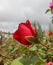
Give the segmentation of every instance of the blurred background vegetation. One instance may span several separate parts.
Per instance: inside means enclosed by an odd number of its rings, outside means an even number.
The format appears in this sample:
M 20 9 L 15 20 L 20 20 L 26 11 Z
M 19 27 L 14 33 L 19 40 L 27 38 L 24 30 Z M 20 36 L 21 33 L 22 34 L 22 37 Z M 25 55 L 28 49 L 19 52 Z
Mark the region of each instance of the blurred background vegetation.
M 45 65 L 45 62 L 52 61 L 53 61 L 53 34 L 52 36 L 48 36 L 44 30 L 43 32 L 41 26 L 39 23 L 37 24 L 36 23 L 35 28 L 36 26 L 37 25 L 37 29 L 38 27 L 37 31 L 38 33 L 37 37 L 41 40 L 40 43 L 42 40 L 43 44 L 41 44 L 35 40 L 34 42 L 34 39 L 28 38 L 28 42 L 29 40 L 32 44 L 33 43 L 29 48 L 21 44 L 20 45 L 18 41 L 17 43 L 17 41 L 13 39 L 13 33 L 8 32 L 4 32 L 0 31 L 0 65 Z M 51 27 L 49 27 L 49 32 L 51 29 Z

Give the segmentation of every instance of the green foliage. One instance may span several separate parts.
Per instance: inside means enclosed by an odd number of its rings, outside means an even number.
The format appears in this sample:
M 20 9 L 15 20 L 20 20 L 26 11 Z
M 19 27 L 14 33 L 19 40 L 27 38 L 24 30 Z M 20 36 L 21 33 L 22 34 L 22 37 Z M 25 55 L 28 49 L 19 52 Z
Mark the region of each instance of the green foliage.
M 44 31 L 42 31 L 42 27 L 41 27 L 40 23 L 37 23 L 37 28 L 38 26 L 37 31 L 37 37 L 41 40 L 42 40 L 44 33 Z
M 45 63 L 40 60 L 41 61 L 36 62 L 36 64 L 34 65 L 45 65 Z
M 18 58 L 14 60 L 13 61 L 11 65 L 43 65 L 41 64 L 45 65 L 43 61 L 39 60 L 39 58 L 35 56 L 33 58 L 25 57 Z
M 48 14 L 46 13 L 51 12 L 53 15 L 53 9 L 47 9 L 45 13 Z
M 26 65 L 35 64 L 35 60 L 37 63 L 38 58 L 34 57 L 32 58 L 24 57 L 21 59 L 19 60 L 24 64 L 22 65 Z
M 49 61 L 52 61 L 53 57 L 53 51 L 50 50 L 52 49 L 49 49 L 43 45 L 41 45 L 39 41 L 38 40 L 38 39 L 43 42 L 43 44 L 47 45 L 48 47 L 53 48 L 53 36 L 47 36 L 49 35 L 45 34 L 45 31 L 43 31 L 41 26 L 38 22 L 36 25 L 35 23 L 35 28 L 37 28 L 37 36 L 31 37 L 33 36 L 27 36 L 26 39 L 28 41 L 32 44 L 28 46 L 27 46 L 20 44 L 18 43 L 20 42 L 15 41 L 12 37 L 12 35 L 10 38 L 10 36 L 7 38 L 3 37 L 2 43 L 4 44 L 0 45 L 0 53 L 1 57 L 0 58 L 0 62 L 3 61 L 4 65 L 45 65 L 45 63 L 49 58 Z M 52 31 L 53 29 L 53 27 L 52 29 L 50 26 L 49 31 Z M 5 60 L 2 59 L 6 58 L 5 59 Z M 4 40 L 5 40 L 5 41 L 4 42 Z
M 51 22 L 52 22 L 53 25 L 53 18 Z
M 16 59 L 12 61 L 11 65 L 24 65 L 17 59 Z
M 51 9 L 51 13 L 53 14 L 53 9 Z
M 51 9 L 47 9 L 45 13 L 51 12 Z

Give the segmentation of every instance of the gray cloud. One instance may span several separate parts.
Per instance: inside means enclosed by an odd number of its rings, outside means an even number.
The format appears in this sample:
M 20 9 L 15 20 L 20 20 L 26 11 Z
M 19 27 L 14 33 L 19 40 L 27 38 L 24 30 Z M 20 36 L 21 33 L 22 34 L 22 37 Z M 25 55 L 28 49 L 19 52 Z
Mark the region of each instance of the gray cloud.
M 32 21 L 36 20 L 36 21 L 39 21 L 43 25 L 44 24 L 44 25 L 48 25 L 48 23 L 50 21 L 50 16 L 52 15 L 49 13 L 49 14 L 45 14 L 46 9 L 48 8 L 49 4 L 50 1 L 49 0 L 0 0 L 0 27 L 1 27 L 0 29 L 2 28 L 4 31 L 5 29 L 9 31 L 12 31 L 12 28 L 14 30 L 20 22 L 24 21 L 28 19 Z M 3 21 L 4 23 L 2 23 Z M 1 26 L 1 24 L 3 25 Z M 8 26 L 8 27 L 7 26 Z M 7 28 L 6 28 L 7 27 Z M 15 27 L 15 28 L 14 28 Z

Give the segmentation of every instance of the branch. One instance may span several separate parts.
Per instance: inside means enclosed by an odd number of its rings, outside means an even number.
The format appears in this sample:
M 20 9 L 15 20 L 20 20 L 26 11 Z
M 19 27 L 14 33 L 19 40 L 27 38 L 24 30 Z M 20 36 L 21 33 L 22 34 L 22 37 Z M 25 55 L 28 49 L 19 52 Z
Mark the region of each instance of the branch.
M 53 48 L 49 47 L 50 46 L 44 45 L 46 44 L 41 41 L 42 40 L 37 39 L 40 44 L 45 47 L 51 50 L 52 52 L 53 50 Z

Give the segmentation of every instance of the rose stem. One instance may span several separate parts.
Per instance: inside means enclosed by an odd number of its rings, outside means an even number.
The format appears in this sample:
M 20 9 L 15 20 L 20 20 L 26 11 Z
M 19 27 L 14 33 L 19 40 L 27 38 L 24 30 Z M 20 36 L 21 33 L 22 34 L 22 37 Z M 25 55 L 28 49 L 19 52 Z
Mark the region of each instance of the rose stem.
M 49 49 L 52 51 L 53 51 L 53 48 L 48 47 L 50 46 L 45 45 L 45 43 L 44 43 L 38 39 L 37 39 L 40 44 Z

